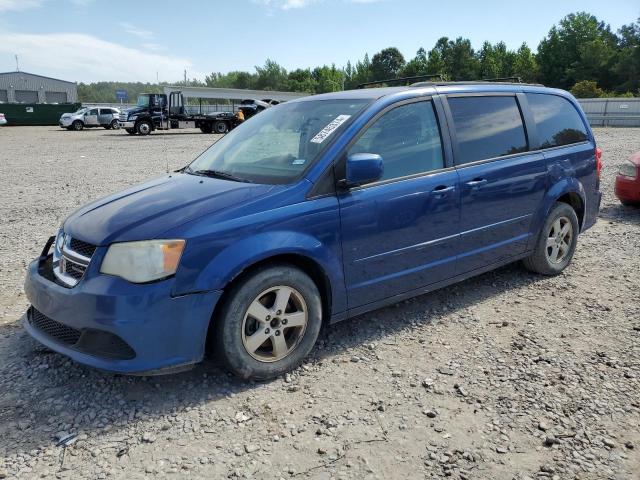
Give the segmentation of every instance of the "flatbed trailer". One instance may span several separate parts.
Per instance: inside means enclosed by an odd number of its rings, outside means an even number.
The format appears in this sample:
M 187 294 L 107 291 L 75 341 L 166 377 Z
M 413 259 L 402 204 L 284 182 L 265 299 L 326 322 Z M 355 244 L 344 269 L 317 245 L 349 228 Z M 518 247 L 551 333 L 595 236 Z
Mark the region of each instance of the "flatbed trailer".
M 173 89 L 179 87 L 165 87 L 165 93 L 145 93 L 138 96 L 137 105 L 121 113 L 119 119 L 119 126 L 129 134 L 136 134 L 145 136 L 156 130 L 162 130 L 192 128 L 198 128 L 204 133 L 214 133 L 223 134 L 233 129 L 241 122 L 234 112 L 216 112 L 208 114 L 202 113 L 202 99 L 238 98 L 229 95 L 261 94 L 268 95 L 270 100 L 243 99 L 237 109 L 243 111 L 245 120 L 273 105 L 286 100 L 305 96 L 301 94 L 284 92 L 267 92 L 248 90 L 204 88 L 196 88 L 190 87 L 178 90 Z M 192 106 L 185 105 L 185 98 L 193 98 L 200 99 L 200 111 L 195 113 L 190 112 Z

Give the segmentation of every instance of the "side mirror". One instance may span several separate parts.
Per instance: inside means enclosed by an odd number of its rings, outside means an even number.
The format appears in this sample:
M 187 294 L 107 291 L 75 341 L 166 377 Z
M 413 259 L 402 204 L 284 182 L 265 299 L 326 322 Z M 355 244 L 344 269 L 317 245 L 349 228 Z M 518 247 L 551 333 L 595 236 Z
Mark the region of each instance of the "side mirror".
M 345 186 L 350 187 L 357 186 L 377 181 L 382 177 L 384 170 L 383 160 L 381 156 L 377 154 L 367 153 L 356 153 L 348 156 L 346 164 L 346 179 Z

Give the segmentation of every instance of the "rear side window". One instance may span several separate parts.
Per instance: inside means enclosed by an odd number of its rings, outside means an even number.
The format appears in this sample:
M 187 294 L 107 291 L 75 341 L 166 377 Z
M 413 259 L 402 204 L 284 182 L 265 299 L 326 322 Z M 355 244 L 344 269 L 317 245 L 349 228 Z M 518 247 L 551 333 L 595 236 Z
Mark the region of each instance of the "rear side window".
M 536 124 L 541 148 L 547 148 L 572 144 L 582 142 L 588 139 L 587 131 L 581 118 L 574 106 L 570 101 L 562 97 L 554 95 L 526 93 L 526 96 Z
M 482 97 L 471 96 L 447 98 L 452 113 L 459 150 L 458 154 L 457 163 L 461 164 L 513 154 L 526 151 L 528 147 L 523 120 L 515 97 L 509 96 L 493 96 Z
M 399 106 L 384 114 L 370 126 L 350 149 L 349 154 L 358 153 L 372 153 L 381 155 L 384 166 L 384 173 L 381 180 L 387 180 L 427 172 L 444 168 L 444 159 L 439 129 L 433 106 L 429 100 Z

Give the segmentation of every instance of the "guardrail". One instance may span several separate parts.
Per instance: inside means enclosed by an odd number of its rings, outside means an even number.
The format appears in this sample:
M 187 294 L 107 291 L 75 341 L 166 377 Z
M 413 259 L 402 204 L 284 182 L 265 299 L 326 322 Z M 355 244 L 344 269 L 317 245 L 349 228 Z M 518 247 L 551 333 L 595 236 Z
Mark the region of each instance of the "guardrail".
M 595 99 L 580 99 L 579 101 L 584 111 L 591 126 L 606 127 L 640 127 L 640 98 L 599 98 Z

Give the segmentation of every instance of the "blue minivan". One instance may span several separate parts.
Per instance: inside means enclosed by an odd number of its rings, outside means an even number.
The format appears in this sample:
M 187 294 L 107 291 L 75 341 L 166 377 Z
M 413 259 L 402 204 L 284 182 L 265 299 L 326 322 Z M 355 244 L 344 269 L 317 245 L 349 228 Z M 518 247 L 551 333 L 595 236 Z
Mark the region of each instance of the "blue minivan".
M 151 374 L 177 371 L 202 360 L 206 352 L 214 353 L 230 371 L 244 378 L 267 379 L 297 367 L 313 348 L 322 326 L 388 305 L 519 260 L 530 270 L 547 276 L 561 273 L 571 261 L 579 234 L 595 224 L 600 204 L 601 153 L 578 102 L 567 92 L 534 85 L 479 82 L 421 83 L 406 87 L 365 89 L 313 96 L 274 106 L 232 131 L 184 168 L 84 206 L 70 216 L 28 269 L 25 288 L 30 304 L 23 326 L 37 341 L 77 361 L 100 369 L 129 374 Z

